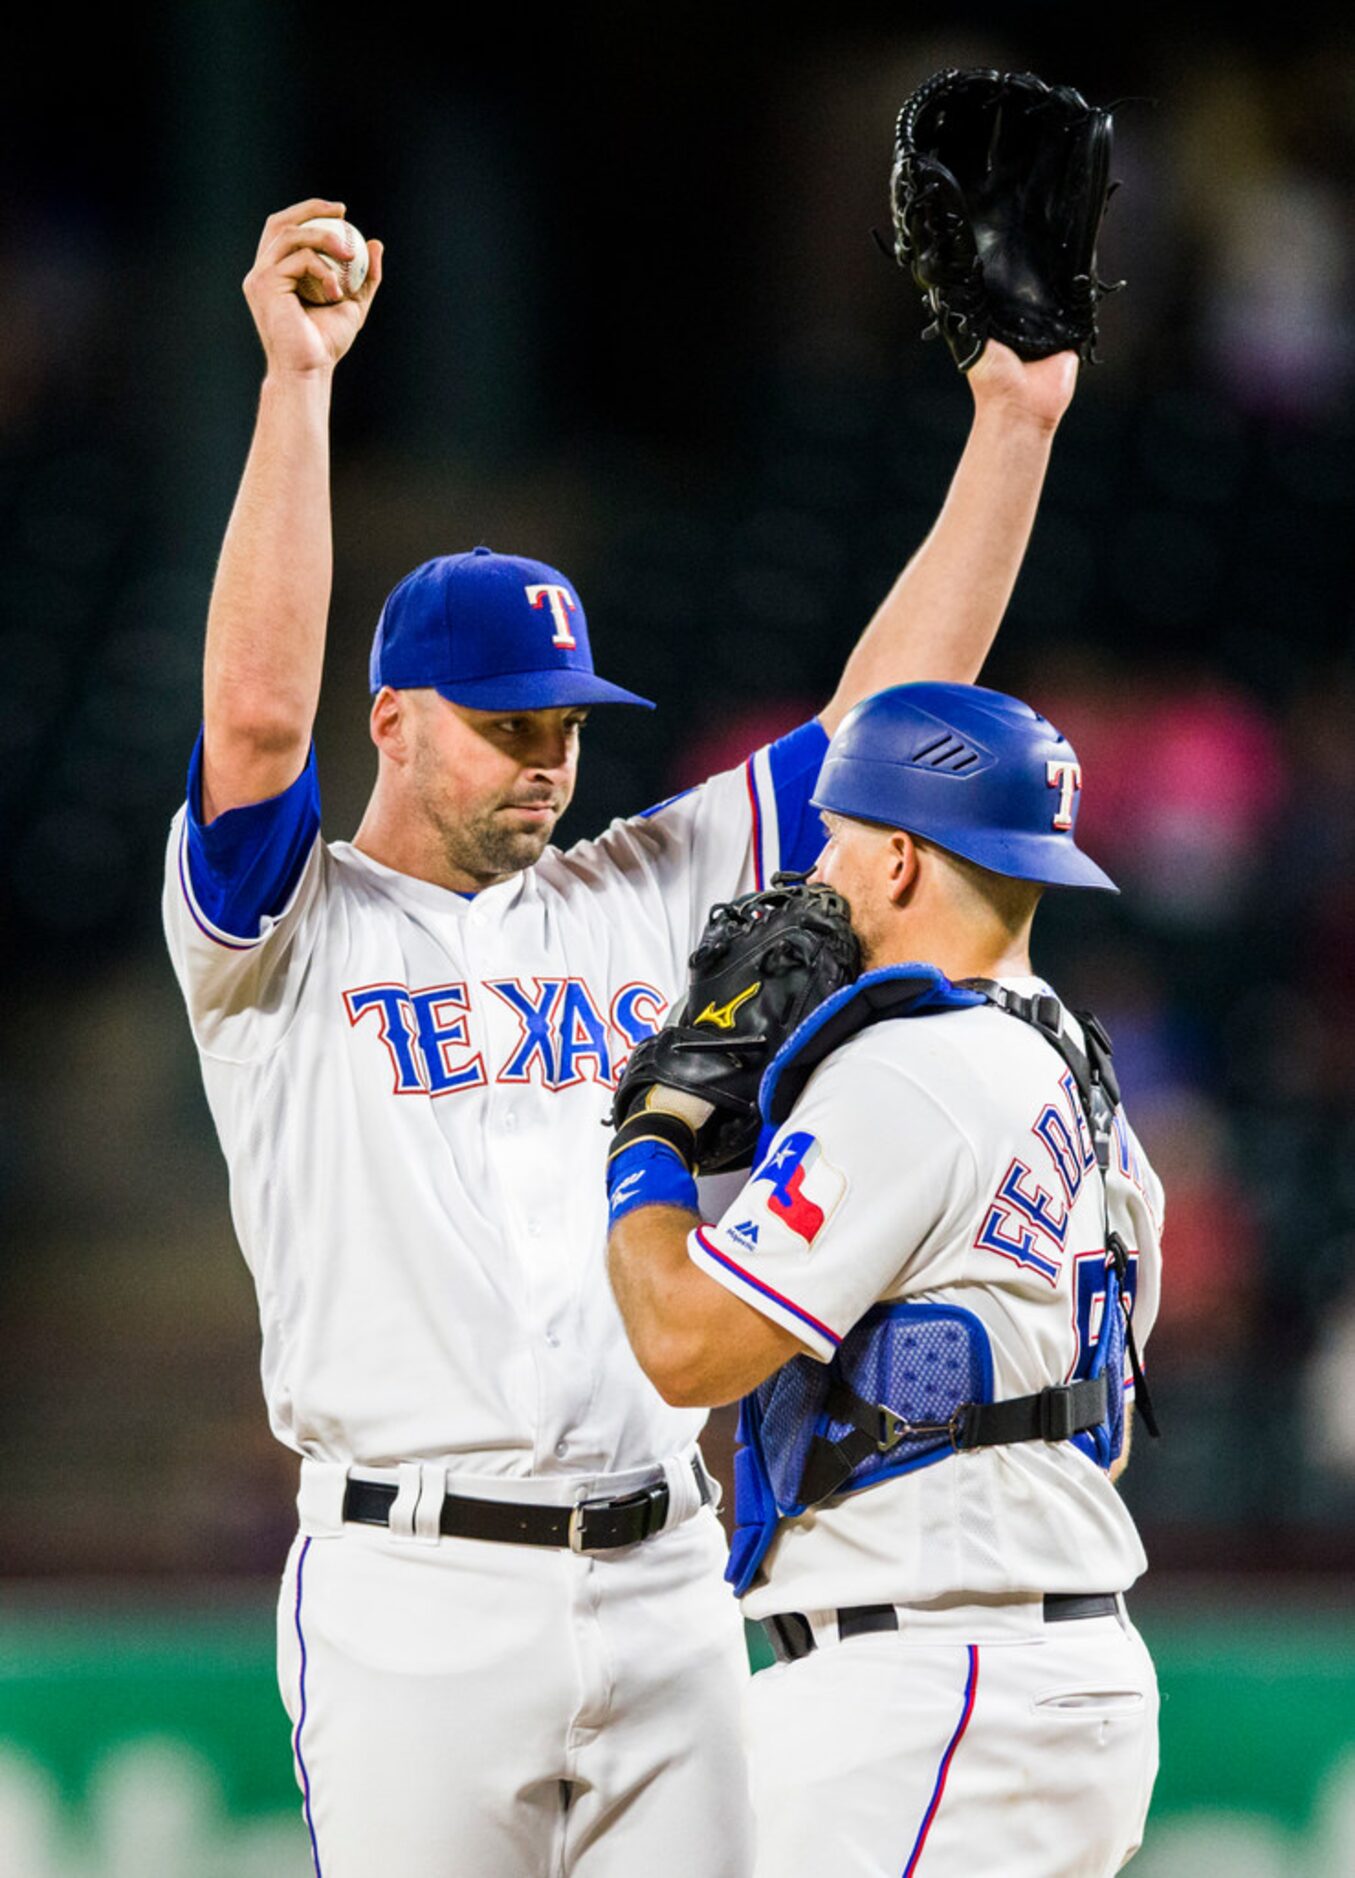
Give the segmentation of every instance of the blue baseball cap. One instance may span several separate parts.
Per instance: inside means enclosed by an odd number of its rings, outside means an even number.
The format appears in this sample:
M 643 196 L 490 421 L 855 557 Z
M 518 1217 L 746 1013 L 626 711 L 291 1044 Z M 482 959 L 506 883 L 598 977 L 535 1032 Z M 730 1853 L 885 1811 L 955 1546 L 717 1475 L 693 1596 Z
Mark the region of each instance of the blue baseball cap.
M 1118 891 L 1110 876 L 1075 843 L 1075 825 L 1083 772 L 1071 745 L 1053 725 L 1023 701 L 979 686 L 920 681 L 888 689 L 865 698 L 850 711 L 830 741 L 811 801 L 817 808 L 907 831 L 997 874 L 1058 886 Z
M 377 625 L 368 671 L 373 695 L 385 685 L 395 689 L 432 688 L 453 702 L 485 710 L 528 710 L 577 705 L 624 704 L 654 709 L 652 702 L 595 676 L 583 606 L 572 584 L 559 571 L 542 563 L 477 546 L 473 550 L 430 560 L 408 574 L 387 597 Z

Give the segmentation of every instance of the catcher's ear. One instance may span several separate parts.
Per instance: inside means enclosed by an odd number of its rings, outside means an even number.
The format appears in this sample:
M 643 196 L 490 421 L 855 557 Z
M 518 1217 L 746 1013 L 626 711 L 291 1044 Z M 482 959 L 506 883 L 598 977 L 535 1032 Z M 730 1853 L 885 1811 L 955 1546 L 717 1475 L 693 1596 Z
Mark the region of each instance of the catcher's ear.
M 886 850 L 888 863 L 887 892 L 891 903 L 899 904 L 907 895 L 917 877 L 918 867 L 918 850 L 913 838 L 906 831 L 896 830 L 891 833 Z

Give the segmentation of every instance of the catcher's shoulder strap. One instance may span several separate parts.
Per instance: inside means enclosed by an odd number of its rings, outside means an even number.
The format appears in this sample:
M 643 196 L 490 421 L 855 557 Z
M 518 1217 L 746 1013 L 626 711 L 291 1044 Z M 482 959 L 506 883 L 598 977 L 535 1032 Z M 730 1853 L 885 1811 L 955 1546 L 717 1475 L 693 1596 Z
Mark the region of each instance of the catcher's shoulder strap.
M 1111 1041 L 1104 1027 L 1090 1010 L 1073 1011 L 1084 1038 L 1082 1049 L 1064 1027 L 1062 1003 L 1051 993 L 1023 994 L 994 980 L 975 978 L 960 981 L 962 986 L 975 992 L 999 1010 L 1034 1027 L 1057 1052 L 1072 1073 L 1091 1136 L 1102 1185 L 1107 1251 L 1124 1291 L 1129 1254 L 1118 1233 L 1110 1229 L 1107 1181 L 1109 1172 L 1111 1139 L 1122 1095 L 1113 1065 Z M 1156 1438 L 1160 1432 L 1142 1368 L 1132 1322 L 1126 1303 L 1126 1346 L 1131 1366 L 1137 1407 L 1150 1436 Z
M 763 1076 L 759 1098 L 765 1121 L 775 1128 L 789 1115 L 814 1069 L 852 1036 L 879 1021 L 976 1007 L 987 1000 L 984 991 L 954 984 L 935 967 L 919 962 L 883 967 L 867 973 L 824 1000 L 782 1045 Z
M 1091 1011 L 1073 1011 L 1083 1035 L 1082 1048 L 1064 1026 L 1064 1006 L 1051 992 L 1022 993 L 995 980 L 971 978 L 959 982 L 999 1010 L 1031 1026 L 1056 1050 L 1072 1073 L 1092 1137 L 1098 1165 L 1103 1176 L 1109 1168 L 1111 1133 L 1122 1093 L 1114 1070 L 1110 1037 Z

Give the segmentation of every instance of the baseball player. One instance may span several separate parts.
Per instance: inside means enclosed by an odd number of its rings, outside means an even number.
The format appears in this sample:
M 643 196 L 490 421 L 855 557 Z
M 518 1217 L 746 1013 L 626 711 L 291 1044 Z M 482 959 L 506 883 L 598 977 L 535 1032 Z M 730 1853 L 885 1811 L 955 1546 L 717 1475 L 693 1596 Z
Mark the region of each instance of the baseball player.
M 398 583 L 381 612 L 370 664 L 377 783 L 354 840 L 324 841 L 312 741 L 331 580 L 327 426 L 332 372 L 360 329 L 382 277 L 381 243 L 359 296 L 305 306 L 296 283 L 344 255 L 344 236 L 301 226 L 345 209 L 315 198 L 270 217 L 244 290 L 267 358 L 254 440 L 223 548 L 206 631 L 204 725 L 167 848 L 164 921 L 229 1172 L 234 1223 L 259 1293 L 264 1389 L 274 1433 L 300 1455 L 299 1522 L 278 1605 L 279 1670 L 315 1867 L 326 1876 L 664 1872 L 740 1875 L 750 1868 L 750 1828 L 739 1718 L 747 1663 L 736 1608 L 719 1581 L 726 1551 L 696 1443 L 703 1414 L 665 1405 L 632 1356 L 605 1277 L 604 1118 L 627 1055 L 661 1024 L 708 906 L 814 857 L 820 832 L 808 798 L 830 734 L 854 699 L 895 678 L 973 676 L 997 627 L 1022 557 L 1057 421 L 1074 388 L 1070 355 L 1026 367 L 995 346 L 973 376 L 975 424 L 940 521 L 865 632 L 826 711 L 730 772 L 563 854 L 548 844 L 573 789 L 582 723 L 590 707 L 646 702 L 595 674 L 580 595 L 557 569 L 482 546 L 428 562 Z
M 624 1121 L 610 1162 L 612 1278 L 635 1352 L 666 1400 L 688 1406 L 744 1398 L 731 1578 L 780 1659 L 752 1684 L 752 1767 L 760 1875 L 1093 1878 L 1119 1870 L 1140 1842 L 1157 1764 L 1155 1676 L 1122 1598 L 1146 1561 L 1113 1479 L 1127 1452 L 1127 1403 L 1158 1302 L 1162 1192 L 1120 1109 L 1107 1039 L 1092 1017 L 1074 1018 L 1031 969 L 1028 935 L 1042 889 L 1112 887 L 1073 839 L 1081 772 L 1068 742 L 1024 703 L 974 686 L 917 683 L 864 700 L 834 734 L 815 793 L 828 836 L 806 894 L 822 908 L 845 896 L 866 969 L 796 1029 L 762 1080 L 766 1150 L 717 1225 L 701 1223 L 691 1174 L 710 1115 L 710 1047 L 685 1088 L 680 1027 L 664 1083 L 618 1091 Z M 760 967 L 751 964 L 744 1022 L 757 1030 Z M 790 943 L 774 908 L 765 957 Z

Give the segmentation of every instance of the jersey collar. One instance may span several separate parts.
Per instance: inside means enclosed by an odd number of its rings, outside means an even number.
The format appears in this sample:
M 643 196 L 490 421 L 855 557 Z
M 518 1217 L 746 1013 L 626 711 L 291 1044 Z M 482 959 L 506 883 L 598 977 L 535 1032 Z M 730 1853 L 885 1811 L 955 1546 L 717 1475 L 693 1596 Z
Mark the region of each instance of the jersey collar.
M 450 918 L 465 918 L 474 913 L 499 917 L 524 894 L 528 877 L 535 869 L 525 869 L 494 885 L 469 896 L 408 874 L 385 865 L 346 841 L 333 844 L 332 851 L 344 862 L 354 864 L 391 890 L 399 897 Z

